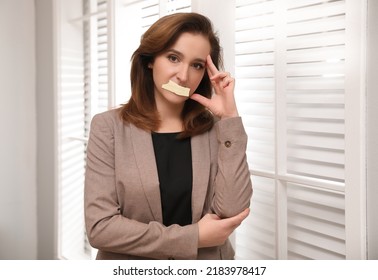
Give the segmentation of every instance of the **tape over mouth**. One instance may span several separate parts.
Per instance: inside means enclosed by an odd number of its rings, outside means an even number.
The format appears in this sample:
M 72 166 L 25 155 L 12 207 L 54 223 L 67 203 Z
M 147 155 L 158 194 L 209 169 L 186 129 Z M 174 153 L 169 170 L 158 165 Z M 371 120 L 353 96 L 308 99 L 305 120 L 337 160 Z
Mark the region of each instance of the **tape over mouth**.
M 162 88 L 172 92 L 180 96 L 189 97 L 190 89 L 191 88 L 183 87 L 174 82 L 170 80 L 169 81 L 169 82 L 165 84 L 162 85 Z

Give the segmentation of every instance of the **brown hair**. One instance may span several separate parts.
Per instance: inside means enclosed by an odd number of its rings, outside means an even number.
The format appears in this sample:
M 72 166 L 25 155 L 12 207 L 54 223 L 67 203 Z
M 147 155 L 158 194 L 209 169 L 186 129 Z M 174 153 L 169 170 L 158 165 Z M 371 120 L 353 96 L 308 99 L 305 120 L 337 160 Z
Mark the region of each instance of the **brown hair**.
M 178 13 L 163 17 L 153 24 L 144 34 L 141 38 L 140 45 L 133 55 L 130 75 L 131 81 L 131 98 L 121 109 L 121 116 L 123 120 L 129 122 L 142 129 L 150 131 L 156 131 L 159 127 L 160 121 L 156 106 L 154 94 L 154 84 L 151 69 L 147 66 L 153 62 L 156 56 L 169 49 L 177 40 L 181 34 L 186 32 L 203 35 L 208 39 L 211 47 L 210 53 L 212 60 L 218 69 L 222 64 L 221 53 L 221 48 L 219 44 L 219 40 L 212 27 L 210 20 L 204 16 L 196 13 Z M 214 119 L 211 113 L 201 104 L 191 99 L 187 99 L 182 112 L 182 117 L 184 125 L 184 130 L 180 135 L 181 138 L 188 137 L 200 134 L 210 129 L 214 123 Z M 204 76 L 195 92 L 209 98 L 211 97 L 212 89 L 210 80 L 206 70 Z

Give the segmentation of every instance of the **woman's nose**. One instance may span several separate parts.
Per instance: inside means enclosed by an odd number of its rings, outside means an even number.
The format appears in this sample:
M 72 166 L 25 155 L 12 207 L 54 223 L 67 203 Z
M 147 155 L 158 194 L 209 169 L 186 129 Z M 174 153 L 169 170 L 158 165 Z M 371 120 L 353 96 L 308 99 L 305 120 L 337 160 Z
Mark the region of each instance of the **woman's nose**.
M 179 68 L 176 76 L 180 83 L 186 83 L 188 79 L 189 70 L 189 66 L 185 65 L 181 65 L 180 68 Z

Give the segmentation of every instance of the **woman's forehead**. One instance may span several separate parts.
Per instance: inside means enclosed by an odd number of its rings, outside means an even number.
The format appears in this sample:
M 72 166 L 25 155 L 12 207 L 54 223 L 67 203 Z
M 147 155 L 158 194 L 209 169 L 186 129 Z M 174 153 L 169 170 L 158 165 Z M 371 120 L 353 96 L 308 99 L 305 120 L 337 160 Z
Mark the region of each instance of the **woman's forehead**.
M 194 58 L 206 60 L 207 55 L 209 55 L 211 50 L 210 42 L 204 35 L 200 34 L 195 34 L 186 32 L 181 34 L 173 45 L 168 50 L 174 51 L 183 56 L 188 56 Z

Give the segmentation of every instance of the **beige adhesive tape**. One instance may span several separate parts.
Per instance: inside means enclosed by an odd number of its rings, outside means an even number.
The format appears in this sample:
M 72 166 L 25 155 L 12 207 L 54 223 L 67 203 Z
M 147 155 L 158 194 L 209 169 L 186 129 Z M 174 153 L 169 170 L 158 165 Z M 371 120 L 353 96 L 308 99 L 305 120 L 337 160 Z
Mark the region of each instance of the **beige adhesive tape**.
M 189 97 L 190 89 L 190 88 L 183 87 L 170 80 L 169 81 L 169 82 L 165 84 L 162 85 L 162 88 L 170 91 L 180 96 L 182 96 Z

